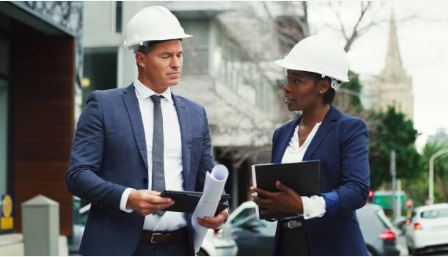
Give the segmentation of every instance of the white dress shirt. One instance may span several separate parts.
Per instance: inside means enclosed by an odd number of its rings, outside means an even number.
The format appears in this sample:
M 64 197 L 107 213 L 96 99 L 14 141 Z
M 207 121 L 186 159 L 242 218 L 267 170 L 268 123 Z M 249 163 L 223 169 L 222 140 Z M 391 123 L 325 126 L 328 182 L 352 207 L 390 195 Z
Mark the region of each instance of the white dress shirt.
M 298 126 L 296 126 L 294 133 L 282 158 L 282 163 L 302 162 L 304 155 L 316 133 L 321 124 L 322 123 L 316 123 L 316 124 L 308 135 L 303 144 L 299 146 Z M 302 196 L 301 197 L 303 205 L 303 215 L 304 219 L 309 219 L 318 217 L 322 217 L 326 211 L 326 206 L 325 201 L 323 197 L 314 195 L 310 197 Z
M 183 191 L 182 158 L 182 150 L 180 126 L 177 114 L 172 97 L 170 88 L 165 91 L 161 95 L 165 97 L 161 99 L 161 109 L 163 118 L 164 146 L 164 168 L 165 184 L 166 190 L 170 190 Z M 153 102 L 150 97 L 156 93 L 144 85 L 136 78 L 134 84 L 137 97 L 142 118 L 145 135 L 147 153 L 148 173 L 148 189 L 151 190 L 152 184 L 152 154 L 153 132 Z M 152 215 L 147 215 L 145 218 L 143 229 L 154 231 L 173 231 L 181 228 L 187 225 L 184 214 L 179 212 L 165 212 L 164 216 Z M 134 210 L 126 209 L 126 203 L 132 188 L 127 188 L 122 195 L 120 205 L 120 209 L 127 212 L 131 212 Z

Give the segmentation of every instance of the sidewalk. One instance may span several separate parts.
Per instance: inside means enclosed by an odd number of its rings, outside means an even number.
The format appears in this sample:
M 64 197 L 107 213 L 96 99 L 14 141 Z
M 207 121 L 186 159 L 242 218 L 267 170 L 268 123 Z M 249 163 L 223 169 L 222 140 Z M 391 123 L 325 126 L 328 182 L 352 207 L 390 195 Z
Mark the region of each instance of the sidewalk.
M 3 256 L 24 256 L 24 247 L 23 238 L 22 234 L 18 234 L 14 233 L 16 234 L 10 234 L 0 235 L 0 255 Z M 60 236 L 59 239 L 59 256 L 68 256 L 67 237 L 65 236 Z

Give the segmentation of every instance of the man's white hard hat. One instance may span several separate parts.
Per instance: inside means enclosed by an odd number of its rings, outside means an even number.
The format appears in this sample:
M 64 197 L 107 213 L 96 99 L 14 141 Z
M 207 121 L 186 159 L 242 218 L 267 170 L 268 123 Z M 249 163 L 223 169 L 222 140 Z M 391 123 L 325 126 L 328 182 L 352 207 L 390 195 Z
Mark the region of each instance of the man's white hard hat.
M 127 25 L 124 47 L 130 50 L 132 50 L 148 41 L 155 41 L 177 39 L 188 38 L 192 35 L 185 34 L 184 30 L 181 26 L 177 18 L 166 8 L 162 6 L 150 6 L 141 10 L 130 19 Z
M 305 71 L 321 74 L 323 76 L 331 78 L 341 82 L 349 82 L 348 73 L 349 66 L 348 57 L 344 49 L 327 37 L 320 35 L 314 35 L 303 39 L 297 43 L 283 59 L 275 61 L 276 64 L 284 68 L 292 70 Z

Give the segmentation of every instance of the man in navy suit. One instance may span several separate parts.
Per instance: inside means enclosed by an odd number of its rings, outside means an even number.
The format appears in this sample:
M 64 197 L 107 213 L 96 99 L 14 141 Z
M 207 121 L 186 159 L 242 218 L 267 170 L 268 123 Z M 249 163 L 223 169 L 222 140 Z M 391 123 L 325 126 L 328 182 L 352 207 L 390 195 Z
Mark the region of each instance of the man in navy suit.
M 134 51 L 136 63 L 138 67 L 138 76 L 129 87 L 102 91 L 94 91 L 88 98 L 86 108 L 79 118 L 68 171 L 66 175 L 66 182 L 70 192 L 91 202 L 91 207 L 80 248 L 79 253 L 83 255 L 194 255 L 193 244 L 193 231 L 190 214 L 163 211 L 174 203 L 171 199 L 159 195 L 164 190 L 175 190 L 202 191 L 206 172 L 213 168 L 208 122 L 204 108 L 185 98 L 172 94 L 170 88 L 179 82 L 183 63 L 181 39 L 191 36 L 186 34 L 175 17 L 165 7 L 156 6 L 143 9 L 128 22 L 125 47 Z M 229 211 L 225 210 L 215 217 L 203 217 L 198 219 L 199 224 L 208 228 L 219 229 L 227 217 Z
M 362 120 L 346 115 L 331 105 L 339 82 L 348 82 L 348 58 L 343 49 L 325 36 L 312 36 L 302 40 L 281 60 L 275 63 L 287 69 L 287 81 L 284 87 L 285 101 L 290 111 L 302 111 L 300 115 L 275 130 L 273 137 L 272 156 L 272 163 L 287 163 L 311 160 L 320 160 L 320 187 L 322 194 L 309 197 L 301 196 L 280 182 L 276 182 L 278 192 L 270 192 L 257 188 L 252 188 L 252 192 L 257 193 L 253 200 L 267 213 L 281 212 L 291 213 L 290 217 L 279 220 L 275 238 L 274 255 L 367 255 L 367 249 L 356 216 L 355 210 L 360 208 L 366 203 L 370 184 L 370 175 L 368 159 L 368 134 L 367 127 Z

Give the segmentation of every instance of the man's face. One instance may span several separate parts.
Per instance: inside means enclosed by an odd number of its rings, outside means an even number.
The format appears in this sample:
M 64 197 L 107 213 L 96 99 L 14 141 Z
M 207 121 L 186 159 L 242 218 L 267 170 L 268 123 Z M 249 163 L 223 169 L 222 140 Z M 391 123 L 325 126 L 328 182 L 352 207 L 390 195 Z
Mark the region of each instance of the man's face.
M 171 40 L 166 42 L 158 43 L 148 54 L 136 53 L 136 59 L 137 63 L 140 67 L 139 78 L 143 83 L 158 93 L 164 92 L 168 87 L 176 85 L 180 81 L 183 59 L 183 50 L 180 40 Z

